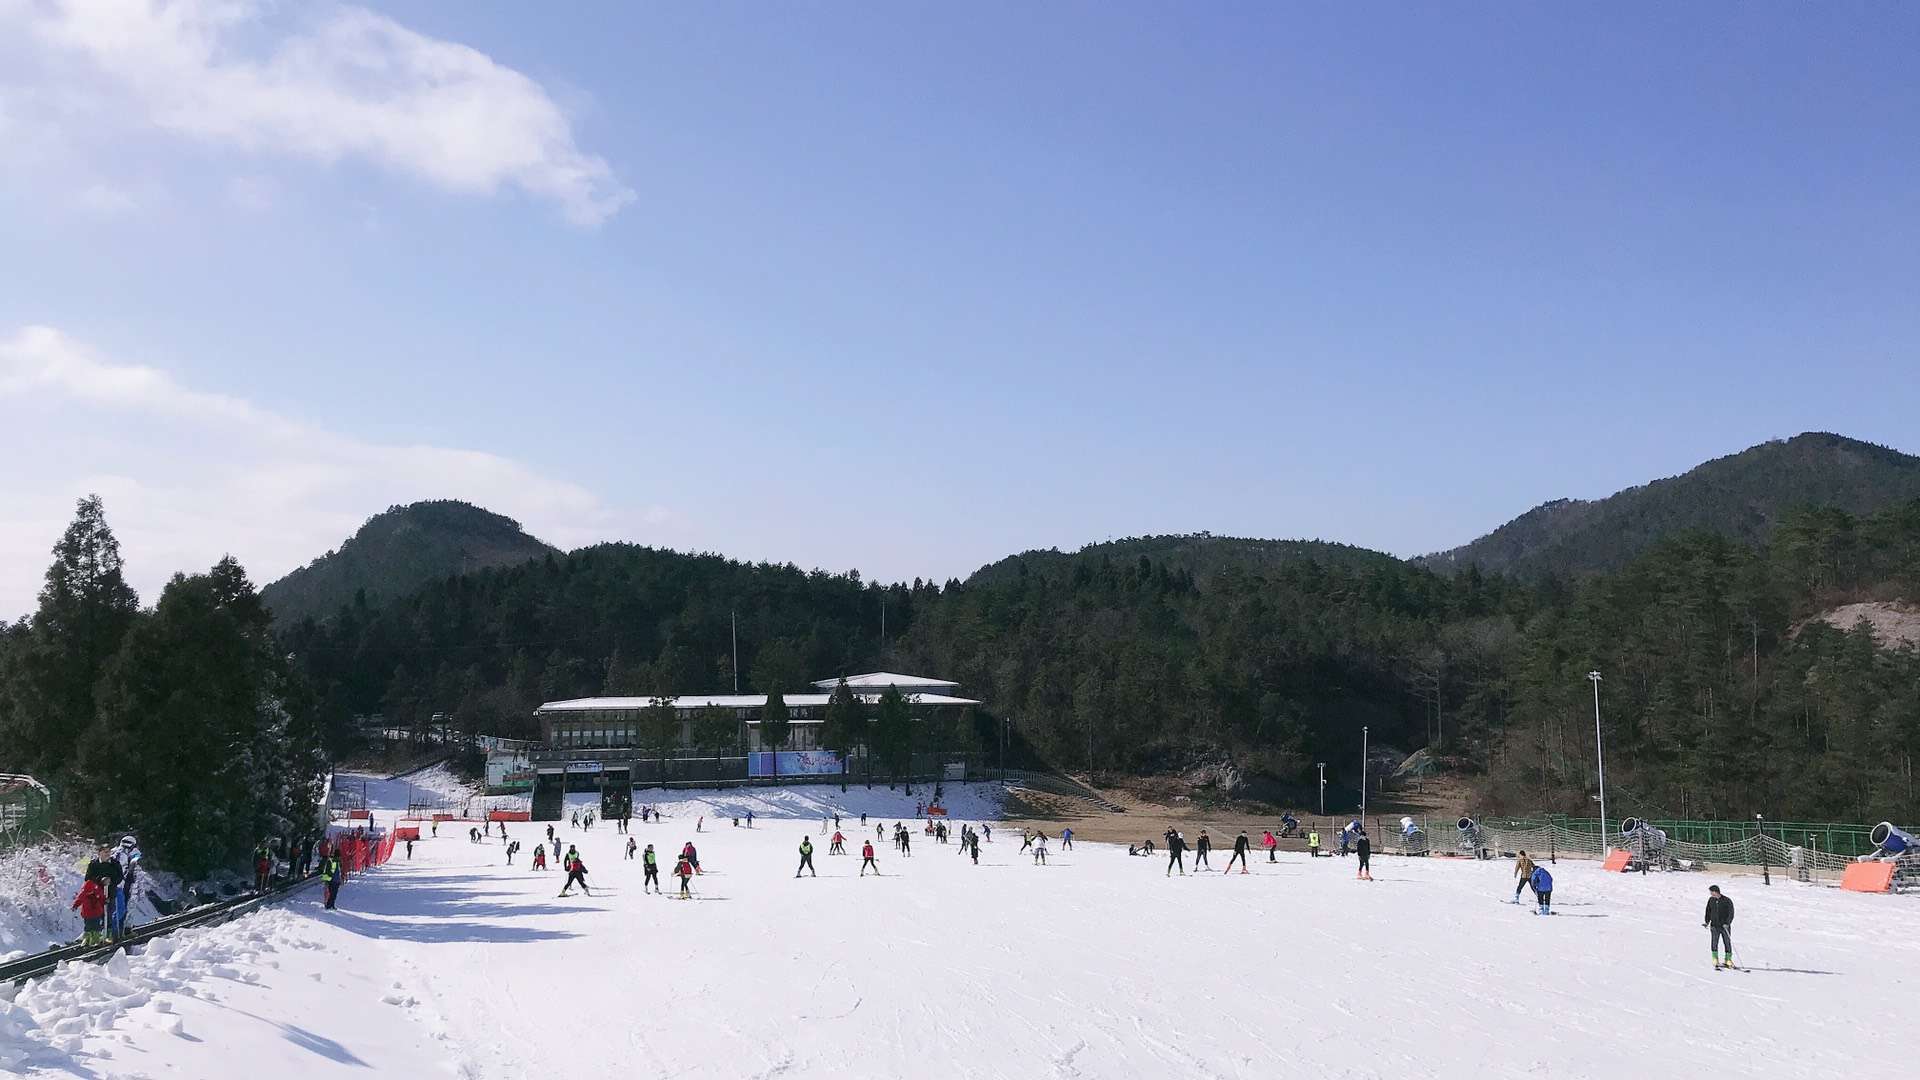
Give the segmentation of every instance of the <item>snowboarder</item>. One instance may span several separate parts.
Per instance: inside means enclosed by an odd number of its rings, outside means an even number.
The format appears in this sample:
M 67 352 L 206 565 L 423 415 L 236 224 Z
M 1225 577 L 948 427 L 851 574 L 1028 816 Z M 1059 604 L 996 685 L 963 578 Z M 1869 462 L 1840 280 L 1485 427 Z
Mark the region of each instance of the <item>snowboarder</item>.
M 642 854 L 642 858 L 644 874 L 643 885 L 643 894 L 649 891 L 649 885 L 652 892 L 662 892 L 658 875 L 657 855 L 652 844 L 647 844 Z
M 795 875 L 796 879 L 801 876 L 801 871 L 805 870 L 817 877 L 817 873 L 812 864 L 813 848 L 810 837 L 804 836 L 799 846 L 800 862 Z
M 880 874 L 875 858 L 873 845 L 871 841 L 864 841 L 863 846 L 863 861 L 860 868 L 860 876 L 864 877 L 868 866 L 872 867 L 876 875 Z
M 1370 839 L 1363 827 L 1357 833 L 1354 840 L 1356 852 L 1358 857 L 1357 874 L 1357 879 L 1369 881 L 1373 880 L 1370 871 Z
M 1317 858 L 1320 853 L 1320 838 L 1317 830 L 1308 832 L 1307 840 L 1309 855 L 1313 858 Z
M 107 891 L 101 880 L 93 877 L 87 877 L 74 899 L 71 908 L 80 912 L 83 922 L 83 932 L 82 945 L 95 946 L 104 942 L 106 915 L 108 906 Z
M 1207 831 L 1203 829 L 1198 839 L 1195 849 L 1195 862 L 1196 872 L 1204 868 L 1210 868 L 1207 861 L 1212 845 Z
M 1248 873 L 1246 862 L 1246 857 L 1250 847 L 1250 842 L 1246 833 L 1243 829 L 1236 837 L 1229 862 L 1222 873 L 1230 872 L 1236 860 L 1240 863 L 1242 875 Z
M 637 848 L 637 841 L 629 835 L 629 839 L 625 848 L 625 857 L 628 861 L 634 859 Z
M 1277 861 L 1276 857 L 1277 841 L 1271 829 L 1266 829 L 1263 834 L 1263 844 L 1269 857 L 1268 861 L 1272 863 Z
M 1517 905 L 1520 901 L 1520 895 L 1523 889 L 1528 887 L 1535 864 L 1525 850 L 1520 850 L 1516 858 L 1515 867 L 1516 886 L 1514 892 L 1512 902 Z
M 586 881 L 587 868 L 574 850 L 570 848 L 566 865 L 568 875 L 562 890 L 558 895 L 562 897 L 569 895 L 573 884 L 578 883 L 586 895 L 591 896 L 591 891 Z
M 1723 895 L 1718 885 L 1708 887 L 1710 896 L 1706 903 L 1703 925 L 1710 929 L 1710 946 L 1714 959 L 1715 970 L 1735 968 L 1731 938 L 1731 924 L 1734 918 L 1734 905 L 1730 898 Z M 1721 945 L 1724 941 L 1726 957 L 1723 965 L 1721 958 Z
M 1550 906 L 1553 883 L 1551 876 L 1544 866 L 1535 865 L 1529 880 L 1538 902 L 1538 914 L 1545 915 L 1551 914 Z
M 1170 876 L 1174 869 L 1178 867 L 1181 874 L 1185 876 L 1183 852 L 1185 848 L 1185 840 L 1178 831 L 1169 829 L 1165 837 L 1170 857 L 1166 876 Z
M 338 894 L 343 875 L 340 861 L 337 855 L 329 855 L 322 863 L 320 874 L 324 891 L 324 908 L 328 910 L 335 909 Z

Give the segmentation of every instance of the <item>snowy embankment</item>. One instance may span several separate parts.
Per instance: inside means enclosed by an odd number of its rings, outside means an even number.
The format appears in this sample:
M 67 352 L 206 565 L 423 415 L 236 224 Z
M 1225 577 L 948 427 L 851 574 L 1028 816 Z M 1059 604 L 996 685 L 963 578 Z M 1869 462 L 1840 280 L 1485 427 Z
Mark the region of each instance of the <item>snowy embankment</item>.
M 171 955 L 134 958 L 123 970 L 61 975 L 18 995 L 0 1030 L 33 1055 L 28 1072 L 233 1078 L 273 1075 L 536 1077 L 571 1069 L 703 1077 L 1277 1077 L 1893 1077 L 1911 1074 L 1906 1032 L 1920 988 L 1920 900 L 1704 874 L 1615 875 L 1589 862 L 1555 864 L 1555 916 L 1513 905 L 1509 863 L 1376 858 L 1374 882 L 1355 880 L 1353 859 L 1255 858 L 1249 873 L 1164 876 L 1165 862 L 1090 843 L 1038 865 L 999 829 L 978 864 L 916 830 L 911 858 L 877 841 L 881 877 L 858 876 L 862 810 L 891 823 L 913 807 L 905 794 L 850 789 L 841 805 L 850 855 L 830 856 L 820 820 L 837 787 L 655 794 L 667 817 L 632 829 L 669 867 L 682 842 L 696 841 L 704 868 L 691 903 L 643 893 L 641 869 L 613 824 L 557 831 L 585 857 L 594 894 L 558 897 L 561 873 L 527 866 L 541 823 L 507 826 L 527 846 L 509 867 L 499 836 L 475 845 L 460 831 L 417 843 L 413 857 L 349 881 L 337 912 L 322 912 L 312 890 L 275 910 L 178 940 Z M 1714 972 L 1700 921 L 1708 883 L 1729 888 L 1744 972 Z M 819 876 L 795 881 L 795 846 L 810 837 Z M 757 828 L 731 825 L 738 800 L 754 800 Z

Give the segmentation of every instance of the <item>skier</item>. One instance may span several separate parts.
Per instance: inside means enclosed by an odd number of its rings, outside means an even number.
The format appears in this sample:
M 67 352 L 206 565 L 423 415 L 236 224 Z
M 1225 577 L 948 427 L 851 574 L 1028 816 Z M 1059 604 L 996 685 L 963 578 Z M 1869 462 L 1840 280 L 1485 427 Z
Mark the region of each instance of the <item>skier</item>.
M 1195 851 L 1196 857 L 1195 861 L 1196 873 L 1203 868 L 1208 868 L 1208 855 L 1212 846 L 1208 833 L 1204 828 L 1199 836 Z
M 78 910 L 83 920 L 83 932 L 82 945 L 95 946 L 104 942 L 106 914 L 108 905 L 106 888 L 100 879 L 87 877 L 70 907 L 74 910 Z
M 328 910 L 334 910 L 343 874 L 341 864 L 337 855 L 331 855 L 323 860 L 320 872 L 324 890 L 324 907 Z
M 1266 829 L 1263 834 L 1263 844 L 1268 854 L 1270 863 L 1276 862 L 1277 841 L 1271 829 Z
M 860 822 L 862 826 L 868 823 L 868 815 L 866 812 L 862 812 L 860 816 Z
M 1370 871 L 1370 840 L 1364 828 L 1358 831 L 1355 837 L 1355 847 L 1358 858 L 1357 873 L 1357 879 L 1369 881 L 1373 880 Z
M 544 845 L 536 844 L 530 869 L 537 871 L 545 871 L 547 864 L 546 853 L 547 849 Z
M 683 854 L 674 868 L 674 873 L 680 880 L 679 898 L 691 899 L 690 880 L 696 870 Z
M 255 880 L 254 888 L 256 893 L 262 893 L 266 891 L 270 883 L 273 858 L 267 840 L 262 840 L 255 848 L 253 854 L 254 858 Z
M 409 836 L 406 841 L 406 857 L 410 862 L 413 852 L 414 838 Z
M 836 830 L 831 838 L 829 852 L 830 855 L 844 855 L 844 838 L 842 833 Z
M 1229 862 L 1222 873 L 1230 872 L 1234 862 L 1238 859 L 1243 874 L 1249 873 L 1246 863 L 1246 857 L 1251 845 L 1246 832 L 1242 829 L 1236 837 Z
M 1035 865 L 1047 865 L 1047 858 L 1046 839 L 1043 833 L 1038 835 L 1033 848 Z
M 557 895 L 563 897 L 569 895 L 572 886 L 577 882 L 587 896 L 592 896 L 591 890 L 586 881 L 587 868 L 574 850 L 570 847 L 566 864 L 567 878 L 563 885 L 563 890 Z
M 1062 850 L 1071 850 L 1073 846 L 1072 842 L 1073 834 L 1071 827 L 1063 829 L 1061 837 L 1061 842 Z
M 754 827 L 755 814 L 750 808 L 746 815 L 747 827 L 752 828 Z
M 514 856 L 520 848 L 519 842 L 515 841 L 507 844 L 505 850 L 507 865 L 512 866 Z
M 868 866 L 872 867 L 876 875 L 880 874 L 875 858 L 873 845 L 871 841 L 864 841 L 863 846 L 863 860 L 860 870 L 860 876 L 864 877 Z
M 703 832 L 704 826 L 704 815 L 702 815 L 697 819 L 696 828 L 697 833 Z
M 901 826 L 900 833 L 901 851 L 904 856 L 911 857 L 911 838 L 910 831 Z
M 800 864 L 795 873 L 796 880 L 801 876 L 801 870 L 805 870 L 817 877 L 817 873 L 812 864 L 813 848 L 810 837 L 804 836 L 799 846 Z
M 696 875 L 702 873 L 696 848 L 690 840 L 685 844 L 681 853 L 681 858 L 686 861 Z
M 637 841 L 630 836 L 628 842 L 625 848 L 625 859 L 632 860 L 635 856 L 637 848 Z
M 95 857 L 88 863 L 85 873 L 86 879 L 101 882 L 103 897 L 110 899 L 111 894 L 117 886 L 120 879 L 120 865 L 112 856 L 110 846 L 100 843 Z
M 549 843 L 552 843 L 554 839 L 554 833 L 555 831 L 553 826 L 550 822 L 546 827 L 546 838 Z
M 970 838 L 970 844 L 971 858 L 974 865 L 978 866 L 980 837 L 979 833 L 973 833 Z
M 1538 902 L 1538 914 L 1545 915 L 1551 914 L 1550 906 L 1553 883 L 1551 876 L 1544 866 L 1535 865 L 1529 880 Z
M 1516 884 L 1512 902 L 1517 905 L 1520 901 L 1520 892 L 1528 886 L 1535 865 L 1533 861 L 1525 850 L 1520 850 L 1516 858 L 1515 867 Z
M 1170 857 L 1166 876 L 1170 876 L 1173 870 L 1178 867 L 1181 874 L 1185 876 L 1183 852 L 1185 848 L 1185 840 L 1178 831 L 1169 829 L 1165 837 Z
M 1307 840 L 1309 855 L 1313 858 L 1317 858 L 1320 853 L 1320 838 L 1317 830 L 1308 832 Z
M 120 867 L 118 886 L 110 897 L 112 904 L 109 916 L 110 936 L 117 941 L 124 937 L 132 897 L 135 893 L 140 868 L 141 853 L 132 834 L 124 835 L 114 857 Z
M 1718 885 L 1708 887 L 1710 896 L 1706 903 L 1703 925 L 1710 929 L 1710 946 L 1714 959 L 1715 970 L 1735 968 L 1731 938 L 1731 924 L 1734 918 L 1734 905 L 1730 898 L 1723 895 Z M 1725 943 L 1726 957 L 1723 965 L 1720 954 L 1721 942 Z
M 1022 828 L 1023 841 L 1020 850 L 1022 852 L 1026 852 L 1033 842 L 1033 837 L 1029 830 Z
M 647 844 L 642 854 L 642 858 L 644 874 L 643 885 L 643 894 L 649 891 L 649 885 L 652 891 L 657 893 L 662 892 L 658 875 L 657 855 L 652 844 Z

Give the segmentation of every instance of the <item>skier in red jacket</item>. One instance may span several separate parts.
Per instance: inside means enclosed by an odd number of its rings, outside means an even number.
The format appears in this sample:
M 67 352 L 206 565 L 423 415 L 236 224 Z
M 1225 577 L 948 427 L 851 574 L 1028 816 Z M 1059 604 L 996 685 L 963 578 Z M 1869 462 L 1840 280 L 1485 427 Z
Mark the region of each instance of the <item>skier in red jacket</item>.
M 72 908 L 78 910 L 83 920 L 84 933 L 82 943 L 87 946 L 100 945 L 105 939 L 105 919 L 108 901 L 104 886 L 96 879 L 87 879 L 73 901 Z
M 865 841 L 863 845 L 863 860 L 860 870 L 860 876 L 864 876 L 868 867 L 872 867 L 876 875 L 880 874 L 874 855 L 874 848 L 871 841 Z

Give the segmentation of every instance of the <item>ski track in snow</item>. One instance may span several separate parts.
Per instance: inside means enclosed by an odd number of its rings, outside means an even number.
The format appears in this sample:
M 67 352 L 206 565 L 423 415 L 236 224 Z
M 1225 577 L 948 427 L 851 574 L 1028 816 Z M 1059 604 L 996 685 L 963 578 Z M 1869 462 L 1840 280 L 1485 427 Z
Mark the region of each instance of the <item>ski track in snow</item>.
M 1911 1076 L 1906 1033 L 1920 989 L 1920 903 L 1711 874 L 1620 876 L 1577 861 L 1554 865 L 1556 917 L 1511 904 L 1511 864 L 1376 858 L 1374 883 L 1355 881 L 1351 859 L 1290 857 L 1240 873 L 1163 877 L 1165 863 L 1090 842 L 1040 868 L 1005 838 L 984 846 L 979 867 L 916 830 L 911 859 L 876 841 L 884 878 L 857 878 L 863 806 L 904 820 L 915 799 L 899 792 L 800 788 L 637 797 L 668 806 L 668 821 L 632 827 L 660 853 L 664 873 L 688 838 L 714 873 L 694 879 L 703 904 L 645 895 L 615 827 L 556 828 L 587 860 L 596 895 L 556 898 L 562 875 L 505 865 L 499 838 L 473 845 L 460 827 L 417 845 L 415 857 L 348 882 L 339 912 L 321 912 L 316 891 L 224 927 L 183 933 L 134 957 L 73 969 L 0 995 L 0 1066 L 33 1075 L 99 1077 L 423 1076 L 515 1080 L 583 1068 L 675 1077 L 1188 1077 L 1252 1080 L 1291 1076 L 1365 1078 Z M 1709 882 L 1735 897 L 1743 972 L 1713 972 L 1700 916 Z M 819 815 L 830 800 L 845 807 L 849 856 L 826 856 Z M 820 878 L 792 879 L 801 835 L 813 837 Z M 992 788 L 953 793 L 961 813 L 991 814 Z M 508 825 L 529 850 L 544 823 Z M 754 805 L 757 828 L 732 827 L 733 810 Z

